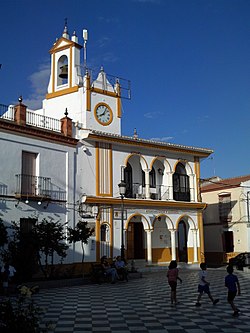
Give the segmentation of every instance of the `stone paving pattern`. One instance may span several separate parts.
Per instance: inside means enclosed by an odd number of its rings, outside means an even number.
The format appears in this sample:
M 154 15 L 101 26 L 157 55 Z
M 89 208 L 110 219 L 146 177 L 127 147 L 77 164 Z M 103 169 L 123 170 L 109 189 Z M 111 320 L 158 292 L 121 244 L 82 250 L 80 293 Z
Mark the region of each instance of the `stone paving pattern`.
M 55 332 L 71 333 L 76 332 L 112 332 L 116 333 L 135 332 L 141 333 L 145 332 L 156 333 L 162 332 L 169 333 L 211 333 L 224 332 L 231 333 L 250 332 L 250 274 L 238 271 L 235 272 L 239 279 L 241 285 L 242 295 L 235 298 L 235 303 L 241 311 L 240 316 L 236 318 L 232 316 L 233 311 L 227 301 L 227 290 L 224 286 L 224 279 L 226 275 L 225 267 L 218 269 L 208 269 L 208 280 L 211 284 L 210 289 L 212 296 L 221 300 L 217 305 L 212 305 L 207 295 L 203 295 L 201 302 L 202 306 L 198 308 L 195 305 L 197 296 L 198 270 L 180 269 L 180 276 L 183 280 L 183 284 L 178 284 L 177 294 L 180 304 L 173 308 L 170 303 L 170 289 L 167 282 L 166 275 L 167 270 L 143 274 L 142 278 L 132 279 L 128 282 L 119 282 L 113 285 L 106 283 L 100 285 L 96 284 L 89 284 L 78 286 L 48 289 L 43 289 L 37 294 L 33 296 L 37 304 L 47 310 L 42 320 L 53 322 Z

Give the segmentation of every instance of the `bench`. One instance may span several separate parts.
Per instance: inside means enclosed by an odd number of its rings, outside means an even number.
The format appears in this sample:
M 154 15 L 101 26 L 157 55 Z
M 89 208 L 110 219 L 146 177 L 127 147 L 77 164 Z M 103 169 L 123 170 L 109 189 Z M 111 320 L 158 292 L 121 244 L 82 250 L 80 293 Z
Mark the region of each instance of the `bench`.
M 110 280 L 110 276 L 106 276 L 108 275 L 103 271 L 102 265 L 99 263 L 92 263 L 91 266 L 92 270 L 91 271 L 91 281 L 94 283 L 102 284 L 100 283 L 104 282 L 109 282 Z

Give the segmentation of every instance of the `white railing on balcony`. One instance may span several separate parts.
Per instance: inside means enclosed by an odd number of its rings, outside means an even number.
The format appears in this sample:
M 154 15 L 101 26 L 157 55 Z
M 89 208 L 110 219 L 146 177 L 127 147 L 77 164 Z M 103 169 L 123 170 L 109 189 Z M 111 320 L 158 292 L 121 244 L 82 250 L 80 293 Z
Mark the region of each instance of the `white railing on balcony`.
M 58 132 L 61 132 L 61 124 L 60 120 L 37 114 L 35 112 L 27 111 L 26 112 L 26 124 L 33 126 L 42 128 Z
M 157 185 L 154 187 L 150 187 L 150 198 L 154 200 L 170 200 L 170 186 L 161 185 Z M 140 199 L 145 199 L 146 197 L 146 195 L 145 186 L 139 183 L 133 183 L 132 186 L 132 191 L 129 192 L 128 197 L 130 197 Z
M 150 188 L 150 191 L 151 199 L 158 200 L 169 200 L 169 195 L 170 187 L 168 186 L 160 185 L 156 185 L 156 187 L 152 188 Z
M 0 118 L 6 119 L 9 120 L 14 121 L 14 106 L 8 106 L 1 104 L 0 105 Z
M 38 127 L 45 129 L 50 130 L 57 132 L 61 132 L 61 124 L 60 120 L 35 113 L 37 112 L 27 110 L 26 113 L 26 124 L 31 126 Z M 15 116 L 15 111 L 14 106 L 8 106 L 1 104 L 0 105 L 0 118 L 12 121 L 16 120 L 15 119 L 14 114 Z

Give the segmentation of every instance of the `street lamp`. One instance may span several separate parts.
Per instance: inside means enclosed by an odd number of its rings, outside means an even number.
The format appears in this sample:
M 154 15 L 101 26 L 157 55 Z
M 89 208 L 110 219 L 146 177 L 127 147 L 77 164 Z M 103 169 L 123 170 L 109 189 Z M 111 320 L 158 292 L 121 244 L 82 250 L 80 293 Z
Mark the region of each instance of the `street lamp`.
M 124 202 L 123 200 L 125 196 L 126 188 L 126 183 L 122 180 L 121 179 L 121 183 L 118 184 L 120 197 L 121 197 L 121 231 L 121 259 L 124 260 L 125 258 L 124 238 L 123 232 L 124 226 Z

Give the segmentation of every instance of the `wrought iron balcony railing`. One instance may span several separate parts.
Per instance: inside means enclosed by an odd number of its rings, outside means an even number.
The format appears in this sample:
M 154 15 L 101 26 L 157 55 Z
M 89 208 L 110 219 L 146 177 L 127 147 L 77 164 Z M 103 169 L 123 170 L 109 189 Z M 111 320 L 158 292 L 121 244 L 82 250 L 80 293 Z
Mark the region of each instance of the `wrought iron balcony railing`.
M 16 174 L 16 189 L 15 193 L 16 197 L 20 198 L 24 197 L 33 198 L 43 198 L 50 199 L 51 197 L 51 179 L 52 178 L 29 175 L 22 174 L 18 174 L 17 176 Z

